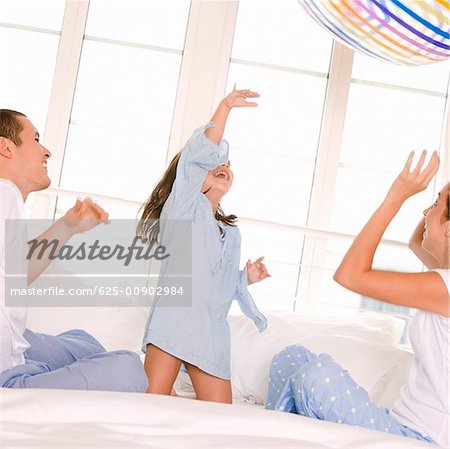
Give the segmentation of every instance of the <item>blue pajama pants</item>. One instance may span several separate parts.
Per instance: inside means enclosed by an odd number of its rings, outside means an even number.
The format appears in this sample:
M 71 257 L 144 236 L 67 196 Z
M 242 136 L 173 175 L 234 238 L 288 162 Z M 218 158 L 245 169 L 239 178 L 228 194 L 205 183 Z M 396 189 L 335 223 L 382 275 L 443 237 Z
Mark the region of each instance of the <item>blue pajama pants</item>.
M 35 333 L 27 329 L 23 335 L 31 346 L 24 354 L 25 364 L 19 365 L 0 373 L 0 386 L 7 388 L 43 388 L 140 392 L 145 392 L 147 387 L 147 378 L 142 364 L 138 355 L 130 351 L 121 350 L 109 352 L 93 337 L 83 330 L 71 330 L 56 336 Z
M 271 363 L 268 395 L 265 409 L 277 410 L 301 415 L 322 420 L 353 425 L 404 436 L 433 443 L 435 442 L 428 436 L 423 435 L 397 422 L 389 413 L 388 409 L 376 406 L 370 399 L 368 393 L 351 378 L 348 372 L 339 365 L 327 354 L 315 355 L 302 345 L 292 345 L 275 355 Z

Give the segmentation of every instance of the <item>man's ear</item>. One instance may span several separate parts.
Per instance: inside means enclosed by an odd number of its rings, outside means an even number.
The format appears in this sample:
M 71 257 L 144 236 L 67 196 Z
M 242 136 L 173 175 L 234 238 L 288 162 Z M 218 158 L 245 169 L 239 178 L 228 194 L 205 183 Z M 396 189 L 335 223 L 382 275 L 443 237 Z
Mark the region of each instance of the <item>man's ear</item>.
M 11 149 L 11 147 L 13 144 L 10 140 L 4 137 L 0 137 L 0 157 L 4 157 L 5 158 L 10 159 L 13 157 L 13 153 Z

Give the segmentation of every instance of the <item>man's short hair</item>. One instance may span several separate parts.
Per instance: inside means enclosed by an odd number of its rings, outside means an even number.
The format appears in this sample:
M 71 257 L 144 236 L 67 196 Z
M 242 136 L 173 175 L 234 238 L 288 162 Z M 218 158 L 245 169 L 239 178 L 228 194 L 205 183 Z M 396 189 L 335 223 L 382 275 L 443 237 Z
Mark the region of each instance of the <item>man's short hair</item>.
M 20 138 L 20 134 L 23 130 L 23 126 L 18 117 L 27 117 L 23 113 L 12 110 L 6 109 L 0 109 L 0 137 L 5 137 L 12 141 L 15 145 L 19 146 L 22 144 L 22 140 Z

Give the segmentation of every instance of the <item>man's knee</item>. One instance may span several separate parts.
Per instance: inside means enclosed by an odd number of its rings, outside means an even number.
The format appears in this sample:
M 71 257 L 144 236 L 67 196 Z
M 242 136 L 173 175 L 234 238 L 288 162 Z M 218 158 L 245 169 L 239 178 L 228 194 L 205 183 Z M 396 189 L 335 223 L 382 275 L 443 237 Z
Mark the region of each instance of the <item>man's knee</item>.
M 90 347 L 92 351 L 98 352 L 102 352 L 106 351 L 106 350 L 97 338 L 83 329 L 72 329 L 59 334 L 58 334 L 57 338 L 61 341 L 65 341 Z
M 126 391 L 139 392 L 145 392 L 148 384 L 148 379 L 145 373 L 142 361 L 137 353 L 126 350 L 117 350 L 110 353 L 114 358 L 114 370 L 121 379 L 125 387 Z
M 83 329 L 82 329 L 74 328 L 76 329 L 71 329 L 58 334 L 58 337 L 65 336 L 70 336 L 84 338 L 93 338 L 91 337 L 93 336 Z

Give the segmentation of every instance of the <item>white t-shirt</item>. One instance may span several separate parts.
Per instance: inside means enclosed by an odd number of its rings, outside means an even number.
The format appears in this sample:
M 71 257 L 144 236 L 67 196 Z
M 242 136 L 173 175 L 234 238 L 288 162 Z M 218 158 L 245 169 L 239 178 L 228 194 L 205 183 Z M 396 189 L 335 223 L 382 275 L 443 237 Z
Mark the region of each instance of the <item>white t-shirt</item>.
M 450 362 L 449 357 L 450 345 L 450 319 L 435 313 L 423 311 L 418 311 L 411 324 L 410 337 L 415 354 L 409 374 L 407 383 L 402 389 L 400 398 L 395 404 L 392 413 L 396 420 L 412 429 L 428 435 L 436 442 L 445 447 L 449 447 L 450 440 L 449 435 L 449 386 Z M 450 293 L 450 270 L 442 269 L 433 270 L 440 274 Z
M 25 214 L 23 200 L 22 196 L 17 186 L 8 180 L 0 178 L 0 305 L 1 309 L 0 326 L 0 372 L 11 368 L 17 365 L 24 363 L 24 358 L 23 354 L 29 347 L 27 340 L 22 336 L 26 328 L 26 308 L 22 307 L 5 307 L 5 219 L 25 219 Z M 22 252 L 27 242 L 21 242 L 18 241 L 11 243 L 18 247 L 13 249 L 14 253 Z M 26 264 L 25 254 L 16 258 Z M 19 282 L 23 283 L 23 288 L 26 288 L 26 277 Z

